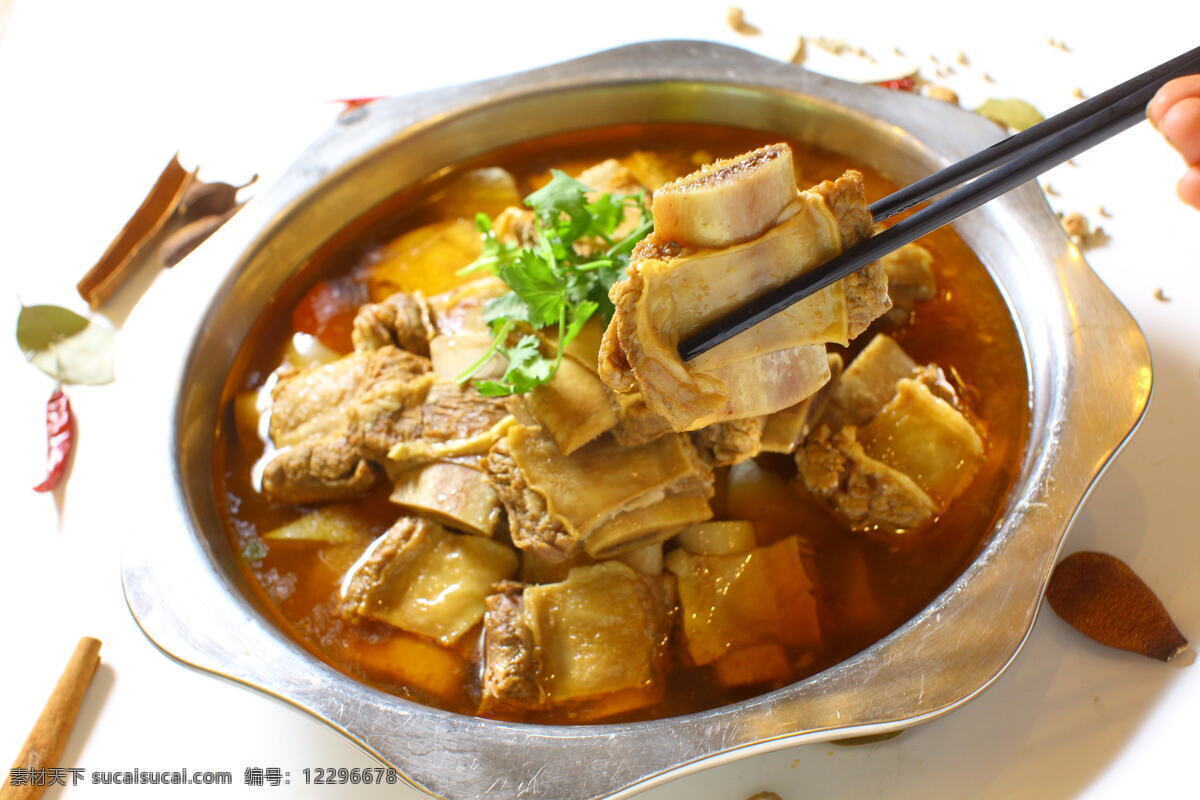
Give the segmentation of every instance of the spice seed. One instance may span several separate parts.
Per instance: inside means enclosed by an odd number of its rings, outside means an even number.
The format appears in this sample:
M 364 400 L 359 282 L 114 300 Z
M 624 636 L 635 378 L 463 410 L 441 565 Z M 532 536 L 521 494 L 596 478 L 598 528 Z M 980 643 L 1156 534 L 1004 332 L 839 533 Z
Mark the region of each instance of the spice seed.
M 1187 642 L 1156 595 L 1127 564 L 1108 554 L 1090 551 L 1080 551 L 1070 555 L 1057 565 L 1047 588 L 1046 597 L 1052 609 L 1069 624 L 1090 638 L 1105 645 L 1169 662 L 1187 649 Z
M 761 31 L 756 27 L 746 22 L 744 11 L 741 7 L 731 6 L 727 10 L 726 22 L 729 27 L 736 32 L 743 35 L 750 36 L 758 35 Z
M 799 36 L 794 50 L 789 60 L 791 64 L 799 65 L 804 63 L 807 57 L 807 46 L 805 36 Z

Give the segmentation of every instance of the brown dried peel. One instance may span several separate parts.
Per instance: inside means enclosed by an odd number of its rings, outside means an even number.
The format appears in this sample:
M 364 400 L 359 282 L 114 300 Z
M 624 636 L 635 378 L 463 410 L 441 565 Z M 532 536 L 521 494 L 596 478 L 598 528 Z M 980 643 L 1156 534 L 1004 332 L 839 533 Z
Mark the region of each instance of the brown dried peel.
M 1088 637 L 1105 645 L 1169 662 L 1187 649 L 1188 642 L 1176 626 L 1162 603 L 1148 586 L 1124 562 L 1108 554 L 1090 551 L 1081 551 L 1069 555 L 1057 565 L 1047 588 L 1046 597 L 1051 607 L 1062 619 Z

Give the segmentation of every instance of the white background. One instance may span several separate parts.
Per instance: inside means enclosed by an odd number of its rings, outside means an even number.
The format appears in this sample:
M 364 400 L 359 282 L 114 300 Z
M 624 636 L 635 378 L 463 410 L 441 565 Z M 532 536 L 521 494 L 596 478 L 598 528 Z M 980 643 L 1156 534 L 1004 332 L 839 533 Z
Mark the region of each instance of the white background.
M 1091 94 L 1200 43 L 1200 3 L 1052 3 L 747 3 L 747 14 L 766 34 L 750 39 L 724 28 L 724 3 L 560 3 L 170 2 L 17 0 L 0 46 L 0 327 L 12 331 L 18 300 L 80 305 L 71 288 L 129 214 L 167 158 L 177 147 L 211 179 L 277 174 L 333 117 L 332 98 L 403 93 L 547 63 L 633 40 L 676 37 L 719 39 L 783 57 L 799 33 L 840 37 L 883 56 L 896 44 L 931 73 L 930 53 L 947 63 L 962 49 L 973 64 L 949 80 L 972 107 L 989 95 L 1022 96 L 1049 113 L 1070 106 L 1075 86 Z M 118 450 L 91 447 L 93 431 L 138 425 L 138 408 L 110 387 L 70 391 L 81 425 L 78 452 L 68 486 L 56 496 L 34 495 L 44 450 L 43 405 L 52 385 L 9 344 L 0 346 L 4 379 L 0 473 L 0 760 L 15 754 L 78 637 L 91 634 L 104 640 L 103 665 L 87 697 L 64 763 L 92 769 L 228 769 L 238 785 L 245 766 L 280 766 L 297 779 L 303 767 L 375 765 L 344 739 L 301 713 L 173 663 L 146 642 L 126 611 L 118 576 L 122 535 L 140 524 L 139 466 Z M 787 800 L 806 798 L 1123 798 L 1147 795 L 1196 796 L 1196 723 L 1200 705 L 1200 667 L 1180 670 L 1094 645 L 1046 612 L 1017 662 L 993 688 L 967 707 L 888 743 L 851 749 L 819 744 L 738 762 L 649 792 L 648 800 L 689 797 L 736 800 L 768 787 Z M 1151 343 L 1156 369 L 1155 398 L 1142 430 L 1105 476 L 1076 523 L 1067 549 L 1102 549 L 1126 559 L 1156 589 L 1185 633 L 1200 636 L 1200 540 L 1196 528 L 1200 390 L 1200 213 L 1181 207 L 1172 190 L 1183 165 L 1146 124 L 1051 173 L 1058 209 L 1090 213 L 1105 205 L 1111 243 L 1088 254 L 1089 261 L 1139 319 Z M 69 796 L 128 798 L 140 796 L 417 797 L 400 788 L 307 788 L 294 784 L 285 789 L 81 787 Z M 857 64 L 815 58 L 812 65 L 849 74 Z M 1067 42 L 1070 54 L 1048 46 L 1047 36 Z M 123 363 L 122 369 L 174 367 Z

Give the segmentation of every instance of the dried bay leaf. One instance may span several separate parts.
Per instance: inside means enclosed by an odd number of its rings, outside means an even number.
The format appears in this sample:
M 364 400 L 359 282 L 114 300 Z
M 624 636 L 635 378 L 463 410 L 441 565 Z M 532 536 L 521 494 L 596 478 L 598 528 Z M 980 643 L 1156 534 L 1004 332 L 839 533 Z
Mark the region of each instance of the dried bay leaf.
M 51 305 L 24 306 L 18 316 L 17 333 L 18 344 L 29 362 L 60 383 L 69 384 L 102 385 L 110 382 L 114 379 L 113 362 L 115 330 L 97 319 L 90 320 L 68 309 Z
M 1165 661 L 1169 661 L 1187 649 L 1187 642 L 1156 595 L 1127 564 L 1108 554 L 1091 551 L 1079 551 L 1068 556 L 1056 566 L 1046 591 L 1046 597 L 1052 609 L 1069 624 L 1090 638 L 1105 645 Z
M 1044 117 L 1036 108 L 1027 102 L 1016 98 L 992 98 L 985 101 L 975 112 L 999 124 L 1018 131 L 1024 130 L 1043 121 Z
M 68 309 L 53 305 L 22 306 L 17 322 L 17 337 L 18 345 L 28 358 L 38 351 L 44 350 L 56 342 L 80 332 L 88 326 L 88 319 Z

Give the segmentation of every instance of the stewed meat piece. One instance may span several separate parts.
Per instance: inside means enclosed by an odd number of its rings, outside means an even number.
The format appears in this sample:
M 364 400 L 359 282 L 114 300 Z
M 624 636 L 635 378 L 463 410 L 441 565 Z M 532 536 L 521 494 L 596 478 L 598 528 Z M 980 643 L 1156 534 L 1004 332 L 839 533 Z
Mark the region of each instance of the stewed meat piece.
M 713 494 L 713 474 L 686 437 L 675 433 L 635 447 L 624 447 L 604 436 L 568 455 L 563 453 L 543 428 L 518 424 L 511 426 L 491 450 L 488 460 L 488 474 L 507 512 L 513 541 L 519 548 L 536 550 L 548 558 L 567 558 L 582 548 L 595 557 L 609 557 L 667 537 L 679 526 L 710 518 L 712 513 L 707 501 Z
M 484 663 L 481 711 L 559 709 L 577 721 L 598 719 L 654 703 L 661 698 L 674 602 L 674 581 L 668 576 L 643 576 L 620 562 L 610 561 L 571 570 L 565 581 L 539 585 L 501 584 L 488 599 L 484 623 Z
M 427 359 L 389 345 L 370 351 L 356 351 L 332 363 L 300 369 L 282 368 L 272 393 L 269 430 L 271 441 L 279 451 L 264 467 L 262 482 L 264 493 L 276 502 L 303 503 L 350 497 L 364 493 L 374 482 L 377 474 L 370 462 L 382 453 L 369 454 L 364 435 L 382 413 L 399 411 L 422 403 L 432 383 Z
M 601 345 L 600 375 L 615 392 L 639 391 L 649 409 L 664 418 L 675 431 L 694 430 L 719 422 L 769 414 L 790 407 L 815 393 L 831 377 L 824 349 L 827 342 L 846 343 L 890 307 L 884 271 L 878 263 L 829 287 L 685 364 L 677 355 L 680 340 L 768 290 L 827 261 L 873 232 L 860 173 L 850 172 L 805 191 L 796 191 L 788 148 L 780 144 L 722 163 L 719 169 L 680 179 L 678 192 L 669 184 L 655 193 L 654 210 L 665 209 L 668 221 L 638 246 L 626 278 L 614 285 L 610 293 L 617 310 Z
M 854 527 L 899 532 L 924 526 L 964 491 L 982 462 L 984 442 L 976 426 L 963 411 L 954 389 L 935 365 L 920 366 L 891 338 L 879 333 L 855 359 L 829 392 L 829 401 L 818 428 L 795 453 L 801 479 L 812 494 L 824 499 Z

